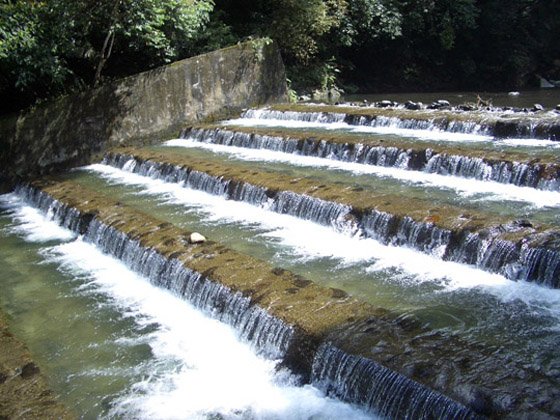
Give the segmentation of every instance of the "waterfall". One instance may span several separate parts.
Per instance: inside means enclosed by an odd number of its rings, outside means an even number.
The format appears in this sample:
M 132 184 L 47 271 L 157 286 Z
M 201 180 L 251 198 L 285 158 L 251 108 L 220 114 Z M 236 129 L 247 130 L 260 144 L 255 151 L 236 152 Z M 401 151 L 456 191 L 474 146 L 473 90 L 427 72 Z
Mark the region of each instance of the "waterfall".
M 305 220 L 309 220 L 327 226 L 332 226 L 337 230 L 343 232 L 355 232 L 356 228 L 351 221 L 350 214 L 351 208 L 348 206 L 311 197 L 306 195 L 298 194 L 288 191 L 280 191 L 274 198 L 270 209 L 277 213 L 284 214 L 288 214 Z
M 375 210 L 374 211 L 369 212 L 361 218 L 360 228 L 364 231 L 365 236 L 373 238 L 385 244 L 389 243 L 396 233 L 398 228 L 399 218 L 391 214 Z
M 520 252 L 519 245 L 514 242 L 496 239 L 492 236 L 486 239 L 478 233 L 464 232 L 455 232 L 437 227 L 432 223 L 416 221 L 407 216 L 402 217 L 375 210 L 363 212 L 355 210 L 349 206 L 289 191 L 275 191 L 238 180 L 228 180 L 190 169 L 151 161 L 141 162 L 131 156 L 108 155 L 103 162 L 107 164 L 114 164 L 130 171 L 165 180 L 179 180 L 191 188 L 222 196 L 228 199 L 246 202 L 282 214 L 287 214 L 324 225 L 333 227 L 336 231 L 352 235 L 358 234 L 391 244 L 410 247 L 447 260 L 473 265 L 485 271 L 499 273 L 512 280 L 525 280 L 560 288 L 560 283 L 554 276 L 560 269 L 560 259 L 557 252 L 539 248 L 530 248 L 524 253 Z
M 252 109 L 244 112 L 240 117 L 247 119 L 279 120 L 284 121 L 296 121 L 318 123 L 344 123 L 355 126 L 384 127 L 392 127 L 401 129 L 422 130 L 434 130 L 445 131 L 455 133 L 466 133 L 482 135 L 491 135 L 491 126 L 473 121 L 454 120 L 450 118 L 446 118 L 436 117 L 428 119 L 403 118 L 399 117 L 391 117 L 380 115 L 368 116 L 370 115 L 349 114 L 330 112 L 311 112 L 281 111 L 266 109 Z
M 436 131 L 443 131 L 453 133 L 466 133 L 480 135 L 489 135 L 489 127 L 472 121 L 466 121 L 452 120 L 445 118 L 415 119 L 411 118 L 389 117 L 380 115 L 376 116 L 348 115 L 344 121 L 350 125 L 377 127 L 389 127 L 401 129 Z
M 28 186 L 19 186 L 16 192 L 30 203 L 45 212 L 50 212 L 57 222 L 84 234 L 83 239 L 93 244 L 106 253 L 122 261 L 132 270 L 149 279 L 154 285 L 168 289 L 187 300 L 195 307 L 209 313 L 219 320 L 232 326 L 238 330 L 242 338 L 248 341 L 267 357 L 276 359 L 283 357 L 290 345 L 294 332 L 293 328 L 252 303 L 250 299 L 186 267 L 177 258 L 167 258 L 153 249 L 144 247 L 139 241 L 130 238 L 124 233 L 94 217 L 90 218 L 83 215 L 76 209 L 61 203 L 43 191 Z M 83 224 L 88 225 L 83 229 Z
M 423 171 L 429 173 L 495 182 L 552 191 L 560 191 L 560 170 L 553 165 L 549 164 L 511 162 L 442 153 L 435 153 L 432 149 L 418 150 L 407 150 L 392 146 L 371 146 L 360 143 L 342 143 L 311 138 L 303 140 L 220 129 L 206 129 L 194 128 L 183 132 L 182 136 L 199 142 L 255 149 L 264 149 L 279 152 L 378 166 Z
M 525 263 L 521 269 L 517 272 L 517 278 L 529 281 L 539 282 L 550 287 L 556 288 L 560 288 L 560 252 L 539 248 L 530 248 L 524 244 L 521 251 L 521 257 Z
M 326 158 L 340 161 L 360 163 L 379 166 L 389 167 L 408 168 L 411 157 L 411 152 L 397 147 L 369 146 L 359 143 L 341 143 L 322 140 L 310 139 L 301 140 L 253 133 L 237 132 L 220 129 L 203 129 L 193 128 L 182 133 L 181 137 L 191 139 L 202 143 L 206 143 L 255 149 L 263 149 L 291 154 L 297 154 L 305 156 Z
M 445 396 L 379 364 L 372 360 L 348 354 L 324 342 L 317 351 L 311 349 L 301 350 L 298 345 L 293 346 L 295 329 L 252 303 L 251 299 L 186 267 L 178 258 L 165 256 L 153 249 L 143 246 L 140 242 L 114 227 L 106 224 L 96 217 L 87 217 L 76 209 L 60 202 L 41 190 L 27 186 L 19 186 L 16 192 L 30 203 L 51 214 L 58 221 L 75 228 L 87 223 L 82 240 L 91 243 L 104 252 L 120 260 L 130 269 L 142 275 L 157 287 L 165 288 L 188 301 L 195 307 L 210 314 L 214 318 L 231 325 L 239 332 L 242 339 L 248 341 L 266 357 L 278 359 L 287 357 L 288 352 L 313 351 L 310 361 L 311 383 L 330 395 L 352 403 L 359 404 L 381 415 L 396 418 L 400 416 L 419 418 L 439 417 L 465 419 L 474 418 L 474 414 L 468 409 Z M 291 358 L 299 356 L 292 353 Z
M 439 228 L 430 223 L 425 223 L 417 222 L 407 216 L 402 218 L 399 224 L 396 235 L 393 242 L 398 245 L 406 245 L 412 248 L 418 249 L 426 253 L 442 257 L 451 239 L 451 231 Z
M 43 191 L 20 184 L 15 189 L 15 193 L 24 198 L 46 214 L 59 225 L 63 227 L 79 234 L 83 234 L 87 227 L 87 219 L 82 217 L 77 209 L 68 206 L 54 199 L 49 195 Z
M 420 419 L 476 419 L 476 415 L 464 406 L 416 382 L 369 359 L 348 354 L 328 343 L 322 343 L 315 357 L 312 369 L 312 383 L 317 387 L 328 394 L 344 400 L 368 407 L 384 418 Z
M 263 109 L 251 109 L 244 112 L 241 117 L 243 118 L 260 119 L 292 120 L 321 123 L 338 123 L 345 122 L 347 115 L 343 113 L 325 112 L 305 112 L 283 111 L 279 111 Z
M 227 146 L 231 146 L 255 149 L 264 149 L 288 153 L 295 153 L 298 149 L 298 140 L 284 138 L 276 136 L 253 134 L 220 129 L 209 129 L 193 128 L 182 132 L 181 137 L 184 138 L 188 137 L 194 140 L 204 143 L 212 143 Z
M 508 162 L 494 161 L 464 156 L 437 154 L 429 158 L 424 171 L 445 175 L 458 176 L 466 178 L 473 178 L 485 181 L 492 181 L 501 183 L 534 188 L 545 190 L 556 190 L 560 189 L 560 178 L 556 177 L 545 179 L 546 174 L 545 167 L 539 164 L 528 164 L 516 162 Z
M 308 111 L 304 112 L 292 111 L 282 111 L 267 109 L 252 109 L 244 112 L 240 117 L 245 119 L 295 121 L 314 123 L 345 123 L 351 126 L 388 127 L 401 129 L 448 132 L 488 136 L 499 138 L 530 138 L 556 140 L 560 140 L 560 125 L 556 119 L 551 119 L 547 121 L 535 121 L 523 116 L 515 118 L 506 118 L 498 116 L 482 119 L 477 116 L 469 118 L 467 113 L 439 115 L 435 110 L 428 118 L 424 113 L 422 117 L 415 118 L 410 112 L 405 116 L 367 115 L 367 111 L 363 114 L 349 114 L 333 112 Z

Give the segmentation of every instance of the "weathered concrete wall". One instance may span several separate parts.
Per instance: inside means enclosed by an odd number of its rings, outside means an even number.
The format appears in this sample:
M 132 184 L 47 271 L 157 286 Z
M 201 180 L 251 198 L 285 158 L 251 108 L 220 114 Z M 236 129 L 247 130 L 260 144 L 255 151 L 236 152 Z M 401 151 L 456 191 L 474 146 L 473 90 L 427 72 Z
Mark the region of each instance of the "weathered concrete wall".
M 120 144 L 138 144 L 152 142 L 178 134 L 182 126 L 209 118 L 219 118 L 239 112 L 243 108 L 286 100 L 287 87 L 284 68 L 277 46 L 256 40 L 184 60 L 121 80 L 84 93 L 67 96 L 17 115 L 0 119 L 0 177 L 11 183 L 15 180 L 28 179 L 89 162 L 91 158 L 109 146 Z

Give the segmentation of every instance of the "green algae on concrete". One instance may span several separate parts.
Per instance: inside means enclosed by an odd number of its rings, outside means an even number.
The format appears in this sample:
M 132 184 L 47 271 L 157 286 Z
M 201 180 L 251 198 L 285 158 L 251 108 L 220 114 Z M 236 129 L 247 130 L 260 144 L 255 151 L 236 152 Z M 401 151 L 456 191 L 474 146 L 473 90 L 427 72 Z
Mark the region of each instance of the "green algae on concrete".
M 552 175 L 560 172 L 560 158 L 556 151 L 540 150 L 537 158 L 533 152 L 522 150 L 493 150 L 482 147 L 475 148 L 471 145 L 455 143 L 449 143 L 444 145 L 440 142 L 423 139 L 421 142 L 410 139 L 402 138 L 371 136 L 367 137 L 360 133 L 328 133 L 298 129 L 280 128 L 246 127 L 225 122 L 219 125 L 211 124 L 196 125 L 185 129 L 186 134 L 190 129 L 215 130 L 220 130 L 273 137 L 286 140 L 307 141 L 316 144 L 323 141 L 327 143 L 346 145 L 365 145 L 371 147 L 392 147 L 404 150 L 410 150 L 419 155 L 425 154 L 428 149 L 434 154 L 456 155 L 482 159 L 490 164 L 496 162 L 513 162 L 530 164 L 539 163 L 547 166 L 547 170 Z
M 317 180 L 300 177 L 294 178 L 272 170 L 262 169 L 257 170 L 249 164 L 235 164 L 221 160 L 213 161 L 191 157 L 187 154 L 178 154 L 173 150 L 153 150 L 130 148 L 118 148 L 111 152 L 133 157 L 140 161 L 152 161 L 156 163 L 173 165 L 187 170 L 194 170 L 235 182 L 243 182 L 253 185 L 263 187 L 272 192 L 288 191 L 350 206 L 354 215 L 359 217 L 369 211 L 374 210 L 394 215 L 401 218 L 408 217 L 417 222 L 431 224 L 440 228 L 452 231 L 466 230 L 474 232 L 505 226 L 513 222 L 507 217 L 463 209 L 450 204 L 440 205 L 429 199 L 404 197 L 397 193 L 376 193 L 375 189 L 359 190 L 346 186 L 331 184 L 318 184 Z M 515 230 L 519 235 L 528 234 L 535 235 L 555 229 L 554 227 L 541 224 L 537 226 L 522 226 Z
M 21 341 L 10 332 L 6 317 L 0 309 L 0 419 L 42 419 L 46 418 L 53 419 L 73 419 L 74 417 L 58 400 L 57 396 L 50 390 L 39 368 L 35 363 L 29 351 Z

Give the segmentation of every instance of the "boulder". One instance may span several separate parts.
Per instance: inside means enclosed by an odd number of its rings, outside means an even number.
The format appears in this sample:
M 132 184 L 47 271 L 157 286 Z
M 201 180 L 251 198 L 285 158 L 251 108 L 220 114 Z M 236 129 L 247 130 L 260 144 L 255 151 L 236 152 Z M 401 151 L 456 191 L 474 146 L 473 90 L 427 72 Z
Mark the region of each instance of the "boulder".
M 540 104 L 536 103 L 538 104 L 534 104 L 532 110 L 533 112 L 542 111 L 544 110 L 544 107 Z

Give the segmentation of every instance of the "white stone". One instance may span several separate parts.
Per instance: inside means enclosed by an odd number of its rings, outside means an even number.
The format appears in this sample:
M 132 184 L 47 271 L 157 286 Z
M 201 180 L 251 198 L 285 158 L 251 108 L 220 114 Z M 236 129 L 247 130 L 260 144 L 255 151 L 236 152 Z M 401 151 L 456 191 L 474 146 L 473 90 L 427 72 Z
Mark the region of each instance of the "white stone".
M 206 242 L 206 238 L 204 236 L 197 232 L 193 232 L 190 236 L 189 238 L 189 242 L 192 244 L 195 244 L 202 243 Z

